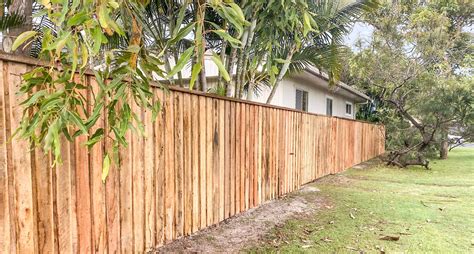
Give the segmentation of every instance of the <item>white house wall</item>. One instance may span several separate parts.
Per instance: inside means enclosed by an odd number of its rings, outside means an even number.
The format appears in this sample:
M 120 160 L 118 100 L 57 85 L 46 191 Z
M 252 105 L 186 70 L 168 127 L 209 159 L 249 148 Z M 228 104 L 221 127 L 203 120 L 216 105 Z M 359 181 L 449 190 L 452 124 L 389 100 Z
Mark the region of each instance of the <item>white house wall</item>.
M 308 92 L 308 112 L 319 114 L 326 115 L 326 98 L 330 96 L 333 100 L 333 116 L 355 119 L 354 109 L 355 111 L 355 103 L 352 99 L 342 96 L 336 92 L 331 91 L 326 88 L 317 86 L 313 84 L 309 84 L 299 79 L 288 78 L 282 81 L 276 91 L 271 104 L 273 105 L 291 108 L 295 108 L 296 102 L 296 89 L 302 90 Z M 271 90 L 269 88 L 258 97 L 252 100 L 258 102 L 265 103 Z M 347 115 L 345 111 L 346 102 L 352 103 L 352 115 Z

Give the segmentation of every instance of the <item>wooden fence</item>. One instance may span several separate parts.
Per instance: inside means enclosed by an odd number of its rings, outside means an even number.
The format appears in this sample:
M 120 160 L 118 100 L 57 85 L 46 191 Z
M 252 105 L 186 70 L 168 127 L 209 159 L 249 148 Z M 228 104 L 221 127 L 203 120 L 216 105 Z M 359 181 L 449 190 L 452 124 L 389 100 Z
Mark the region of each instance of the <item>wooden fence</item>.
M 129 135 L 130 147 L 120 150 L 121 168 L 112 168 L 105 184 L 101 181 L 101 165 L 104 148 L 110 144 L 99 144 L 89 151 L 83 146 L 83 136 L 73 143 L 63 142 L 62 152 L 65 162 L 55 168 L 50 167 L 50 157 L 37 150 L 30 151 L 28 142 L 9 138 L 18 125 L 22 110 L 18 104 L 22 99 L 17 96 L 22 73 L 32 66 L 32 60 L 0 56 L 0 253 L 30 253 L 45 252 L 75 253 L 104 252 L 142 252 L 215 224 L 236 214 L 299 188 L 304 184 L 323 176 L 341 171 L 384 152 L 384 126 L 338 118 L 315 115 L 293 110 L 178 90 L 165 93 L 158 89 L 153 91 L 164 104 L 157 123 L 151 124 L 151 112 L 142 112 L 148 137 Z M 88 77 L 88 85 L 94 85 L 93 77 Z

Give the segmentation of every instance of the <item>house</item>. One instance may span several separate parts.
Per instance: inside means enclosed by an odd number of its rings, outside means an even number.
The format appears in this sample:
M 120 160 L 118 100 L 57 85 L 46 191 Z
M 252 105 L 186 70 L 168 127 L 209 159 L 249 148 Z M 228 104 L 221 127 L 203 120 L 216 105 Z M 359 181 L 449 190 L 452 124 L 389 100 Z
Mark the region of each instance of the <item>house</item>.
M 271 102 L 269 102 L 273 105 L 292 108 L 312 113 L 346 118 L 355 119 L 356 114 L 356 105 L 366 103 L 372 100 L 367 95 L 348 85 L 342 82 L 338 82 L 334 87 L 329 87 L 329 78 L 327 74 L 314 67 L 310 67 L 299 73 L 290 76 L 284 79 L 279 85 Z M 262 95 L 252 100 L 265 103 L 271 91 L 268 89 L 260 94 Z
M 278 106 L 300 110 L 316 114 L 334 116 L 351 119 L 355 119 L 357 106 L 359 104 L 364 104 L 372 100 L 367 95 L 344 83 L 340 82 L 331 88 L 329 85 L 329 76 L 315 67 L 310 67 L 301 72 L 288 76 L 280 83 L 270 104 Z M 206 56 L 206 75 L 208 78 L 208 87 L 217 87 L 218 67 L 210 60 L 210 56 Z M 271 88 L 264 88 L 258 96 L 251 99 L 253 102 L 265 103 L 271 92 Z M 189 66 L 183 70 L 183 77 L 189 81 L 190 73 Z

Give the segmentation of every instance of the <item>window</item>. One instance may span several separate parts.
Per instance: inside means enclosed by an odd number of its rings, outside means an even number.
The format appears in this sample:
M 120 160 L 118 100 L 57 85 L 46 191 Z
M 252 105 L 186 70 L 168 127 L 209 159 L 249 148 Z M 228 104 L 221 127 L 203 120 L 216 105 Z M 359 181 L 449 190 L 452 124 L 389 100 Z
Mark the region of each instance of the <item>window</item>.
M 352 104 L 348 102 L 346 102 L 346 115 L 348 115 L 352 116 Z
M 299 110 L 306 111 L 308 111 L 308 92 L 306 91 L 296 89 L 296 103 L 295 108 Z
M 328 116 L 332 116 L 333 114 L 333 102 L 332 98 L 326 98 L 326 115 Z

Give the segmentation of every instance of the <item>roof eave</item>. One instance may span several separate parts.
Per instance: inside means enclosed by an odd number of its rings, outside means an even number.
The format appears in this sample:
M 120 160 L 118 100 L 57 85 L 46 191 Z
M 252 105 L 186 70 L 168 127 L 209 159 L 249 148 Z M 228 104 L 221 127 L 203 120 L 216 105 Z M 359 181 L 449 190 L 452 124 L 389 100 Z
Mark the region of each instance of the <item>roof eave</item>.
M 359 103 L 363 103 L 371 100 L 371 98 L 365 94 L 352 87 L 348 85 L 343 82 L 340 81 L 335 85 L 347 91 L 361 99 L 357 102 Z M 318 69 L 315 67 L 310 66 L 305 69 L 305 70 L 311 74 L 323 79 L 327 81 L 329 81 L 329 77 L 326 73 L 322 72 Z

